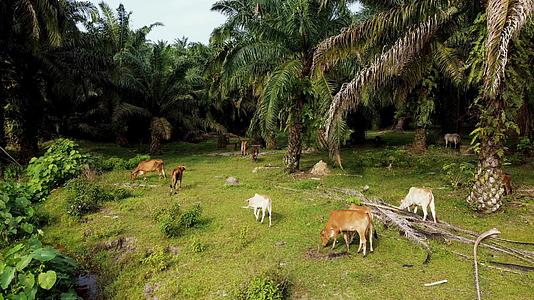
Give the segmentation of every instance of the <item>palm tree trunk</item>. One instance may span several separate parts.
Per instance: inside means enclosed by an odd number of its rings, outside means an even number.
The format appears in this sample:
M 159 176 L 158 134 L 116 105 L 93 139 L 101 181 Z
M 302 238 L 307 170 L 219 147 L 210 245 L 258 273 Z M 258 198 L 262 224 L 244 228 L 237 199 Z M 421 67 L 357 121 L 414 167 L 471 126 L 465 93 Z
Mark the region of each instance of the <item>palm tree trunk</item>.
M 274 133 L 268 133 L 266 137 L 266 148 L 269 149 L 276 149 L 277 145 L 276 136 Z
M 150 148 L 150 154 L 154 154 L 160 150 L 161 146 L 161 141 L 160 137 L 156 134 L 152 133 L 151 135 Z
M 288 145 L 288 150 L 286 158 L 287 170 L 292 173 L 298 170 L 300 166 L 300 161 L 302 149 L 302 134 L 303 128 L 302 119 L 302 115 L 304 103 L 304 95 L 303 95 L 297 99 L 295 104 L 291 110 L 291 123 L 289 128 Z
M 426 134 L 427 136 L 426 128 L 418 127 L 420 128 L 416 128 L 415 133 L 414 140 L 414 144 L 413 144 L 415 152 L 422 152 L 426 151 L 427 147 Z
M 489 136 L 485 140 L 481 141 L 481 147 L 479 157 L 478 170 L 475 176 L 475 181 L 470 194 L 467 199 L 467 202 L 476 210 L 483 213 L 490 213 L 495 211 L 502 206 L 502 197 L 504 193 L 504 188 L 502 187 L 503 171 L 500 157 L 497 154 L 500 145 L 495 145 Z

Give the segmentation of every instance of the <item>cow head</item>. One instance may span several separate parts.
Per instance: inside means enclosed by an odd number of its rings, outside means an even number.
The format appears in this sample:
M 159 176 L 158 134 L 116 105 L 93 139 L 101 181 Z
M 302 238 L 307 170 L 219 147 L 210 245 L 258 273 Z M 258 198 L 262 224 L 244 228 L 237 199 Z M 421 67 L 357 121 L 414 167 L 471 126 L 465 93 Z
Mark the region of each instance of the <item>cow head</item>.
M 400 202 L 399 209 L 403 210 L 401 209 L 404 209 L 411 207 L 410 206 L 408 202 L 404 197 L 403 200 L 402 198 Z
M 324 248 L 325 247 L 328 243 L 330 239 L 330 236 L 328 235 L 326 230 L 324 229 L 322 230 L 321 230 L 320 234 L 321 242 Z

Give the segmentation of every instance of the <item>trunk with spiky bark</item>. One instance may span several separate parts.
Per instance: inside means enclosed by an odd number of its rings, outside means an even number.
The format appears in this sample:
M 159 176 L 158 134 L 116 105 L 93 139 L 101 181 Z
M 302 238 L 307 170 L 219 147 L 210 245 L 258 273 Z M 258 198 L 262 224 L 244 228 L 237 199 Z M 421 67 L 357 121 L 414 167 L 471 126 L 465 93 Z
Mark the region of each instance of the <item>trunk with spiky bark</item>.
M 467 199 L 467 201 L 471 206 L 473 208 L 482 213 L 492 213 L 499 209 L 502 205 L 502 198 L 504 193 L 504 189 L 502 185 L 503 175 L 501 160 L 496 151 L 500 148 L 500 145 L 494 145 L 492 138 L 487 138 L 483 141 L 481 141 L 481 147 L 479 157 L 478 169 L 475 177 L 475 181 L 470 194 Z
M 302 119 L 302 115 L 304 103 L 304 94 L 298 99 L 297 99 L 294 106 L 291 111 L 291 123 L 289 128 L 288 145 L 286 160 L 286 167 L 289 172 L 294 172 L 298 170 L 300 166 L 300 160 L 302 149 L 302 132 L 303 128 Z
M 414 140 L 414 144 L 413 144 L 415 152 L 422 152 L 426 151 L 427 147 L 426 136 L 427 133 L 425 128 L 419 127 L 421 128 L 416 128 L 415 133 Z
M 161 141 L 160 137 L 156 134 L 151 134 L 150 149 L 150 153 L 153 154 L 157 153 L 160 150 L 161 146 Z
M 276 136 L 274 133 L 271 133 L 266 136 L 266 148 L 269 149 L 276 149 L 277 145 Z

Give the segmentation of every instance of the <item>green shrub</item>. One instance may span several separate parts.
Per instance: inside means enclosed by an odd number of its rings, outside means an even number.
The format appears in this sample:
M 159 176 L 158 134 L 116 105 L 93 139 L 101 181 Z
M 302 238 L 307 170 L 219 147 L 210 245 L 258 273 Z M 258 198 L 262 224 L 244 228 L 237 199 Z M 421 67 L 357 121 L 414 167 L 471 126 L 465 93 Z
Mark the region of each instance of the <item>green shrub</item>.
M 161 232 L 168 238 L 179 236 L 181 232 L 181 225 L 179 221 L 180 212 L 181 212 L 180 206 L 178 203 L 174 203 L 170 208 L 163 208 L 159 210 L 155 213 L 154 218 L 158 223 Z
M 80 172 L 82 165 L 87 162 L 88 156 L 80 153 L 78 149 L 78 145 L 67 139 L 60 138 L 54 141 L 47 150 L 44 155 L 38 158 L 32 158 L 29 163 L 26 170 L 30 180 L 29 185 L 32 190 L 34 195 L 34 199 L 39 200 L 43 200 L 50 192 L 54 188 L 64 183 L 68 180 L 77 176 Z
M 0 247 L 1 248 L 11 243 L 11 241 L 33 234 L 36 229 L 34 224 L 35 220 L 34 213 L 34 209 L 31 202 L 32 196 L 32 192 L 26 184 L 21 184 L 13 182 L 8 182 L 0 181 L 0 238 L 1 236 Z
M 531 153 L 532 152 L 534 148 L 533 144 L 528 137 L 521 137 L 518 142 L 518 143 L 516 147 L 517 151 L 527 155 Z
M 190 228 L 200 223 L 200 218 L 202 213 L 202 209 L 200 205 L 201 204 L 197 204 L 185 212 L 180 216 L 180 225 L 184 226 L 186 228 Z
M 142 154 L 144 155 L 139 154 L 134 157 L 130 159 L 126 162 L 126 168 L 128 169 L 132 169 L 136 168 L 139 163 L 139 162 L 150 159 L 150 156 L 147 154 Z
M 282 276 L 279 272 L 273 272 L 275 273 L 257 276 L 252 279 L 240 287 L 235 296 L 236 299 L 243 300 L 279 300 L 288 298 L 289 281 L 286 276 Z
M 449 184 L 455 189 L 462 187 L 469 187 L 473 185 L 474 181 L 475 167 L 472 163 L 462 162 L 460 163 L 454 163 L 444 164 L 442 168 L 445 181 Z
M 110 170 L 126 170 L 128 169 L 128 165 L 127 161 L 121 158 L 115 157 L 111 157 L 111 158 L 104 160 L 104 165 L 105 169 Z
M 67 183 L 66 187 L 69 192 L 66 204 L 67 205 L 66 210 L 68 214 L 74 217 L 80 217 L 86 214 L 96 212 L 100 207 L 102 202 L 109 201 L 114 199 L 113 195 L 107 192 L 99 186 L 89 183 L 82 179 L 78 178 L 72 180 Z
M 170 256 L 166 252 L 163 247 L 157 246 L 141 260 L 141 263 L 149 266 L 150 270 L 154 273 L 159 272 L 165 270 L 169 265 Z
M 133 195 L 130 190 L 122 188 L 114 188 L 109 191 L 109 193 L 113 199 L 114 200 L 116 201 L 125 199 L 133 196 Z
M 296 188 L 306 190 L 310 189 L 314 189 L 318 187 L 320 183 L 319 181 L 315 180 L 303 180 L 295 183 L 294 186 Z
M 33 237 L 24 244 L 20 243 L 12 246 L 4 250 L 0 255 L 0 298 L 13 299 L 78 299 L 74 290 L 74 276 L 77 266 L 74 260 L 63 255 L 55 249 L 48 247 L 43 247 L 40 241 Z
M 202 209 L 199 203 L 183 213 L 178 203 L 174 203 L 170 208 L 164 208 L 160 209 L 154 214 L 154 218 L 158 223 L 160 230 L 165 236 L 169 238 L 179 236 L 183 230 L 187 228 L 191 228 L 199 224 L 201 220 Z
M 346 203 L 349 205 L 351 204 L 355 204 L 361 206 L 362 204 L 362 203 L 361 199 L 358 198 L 354 196 L 351 196 L 346 199 Z

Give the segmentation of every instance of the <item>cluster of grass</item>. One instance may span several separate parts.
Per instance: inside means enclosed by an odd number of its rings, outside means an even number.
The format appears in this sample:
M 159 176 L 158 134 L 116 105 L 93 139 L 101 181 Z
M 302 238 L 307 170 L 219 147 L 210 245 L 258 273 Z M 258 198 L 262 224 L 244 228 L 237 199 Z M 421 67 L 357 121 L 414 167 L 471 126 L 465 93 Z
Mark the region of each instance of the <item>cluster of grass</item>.
M 351 247 L 352 255 L 331 260 L 318 260 L 306 254 L 318 250 L 319 234 L 331 210 L 345 207 L 355 199 L 333 200 L 321 193 L 324 189 L 339 187 L 359 189 L 368 184 L 370 197 L 379 197 L 396 205 L 412 185 L 434 188 L 438 219 L 480 232 L 496 226 L 505 238 L 517 240 L 532 240 L 533 200 L 517 199 L 495 215 L 481 216 L 471 211 L 465 203 L 466 187 L 453 189 L 443 170 L 443 165 L 453 163 L 473 163 L 477 157 L 463 155 L 448 149 L 433 147 L 425 154 L 415 156 L 400 144 L 410 141 L 411 134 L 386 133 L 383 138 L 388 148 L 363 147 L 343 150 L 344 170 L 336 170 L 319 181 L 294 177 L 275 168 L 251 173 L 259 164 L 238 156 L 217 156 L 205 155 L 217 151 L 214 140 L 200 144 L 165 144 L 160 158 L 164 159 L 167 168 L 180 163 L 188 166 L 181 191 L 176 195 L 169 195 L 169 182 L 154 175 L 147 175 L 147 182 L 156 187 L 139 188 L 133 191 L 135 197 L 103 203 L 103 211 L 89 215 L 85 223 L 73 222 L 61 209 L 68 199 L 68 192 L 60 188 L 43 206 L 54 222 L 44 230 L 48 243 L 59 245 L 89 268 L 99 270 L 105 296 L 112 299 L 143 298 L 145 283 L 158 283 L 159 289 L 155 293 L 159 299 L 212 299 L 233 297 L 236 288 L 241 287 L 252 296 L 258 290 L 272 291 L 278 283 L 260 275 L 276 267 L 292 277 L 290 298 L 328 299 L 367 299 L 374 298 L 397 299 L 471 299 L 475 296 L 472 280 L 472 262 L 456 255 L 451 250 L 468 255 L 472 251 L 469 245 L 429 241 L 434 254 L 430 263 L 422 265 L 426 253 L 392 229 L 376 224 L 379 238 L 375 245 L 375 251 L 364 258 Z M 495 299 L 526 299 L 532 294 L 533 275 L 507 273 L 481 267 L 481 284 L 485 297 Z M 171 239 L 162 239 L 160 222 L 153 220 L 158 211 L 167 210 L 178 204 L 182 207 L 193 207 L 201 203 L 203 225 Z M 268 194 L 273 200 L 273 228 L 255 221 L 251 211 L 239 208 L 255 193 Z M 146 149 L 126 149 L 106 144 L 81 143 L 86 151 L 127 158 Z M 508 167 L 516 186 L 534 186 L 533 165 Z M 101 244 L 121 237 L 136 241 L 130 252 L 118 253 L 102 248 Z M 129 181 L 128 172 L 118 170 L 98 176 L 97 184 L 107 185 Z M 301 169 L 308 170 L 320 159 L 327 161 L 328 153 L 303 154 Z M 261 163 L 282 167 L 283 149 L 262 157 Z M 481 249 L 481 260 L 510 261 L 509 257 L 498 255 L 492 258 L 487 249 Z M 242 184 L 232 188 L 224 188 L 224 178 L 235 175 Z M 448 278 L 448 284 L 427 288 L 422 284 Z M 159 249 L 179 248 L 176 256 L 160 255 Z M 173 222 L 180 224 L 183 214 L 179 213 Z M 183 219 L 186 224 L 194 213 Z M 338 246 L 335 251 L 345 251 L 344 247 Z

